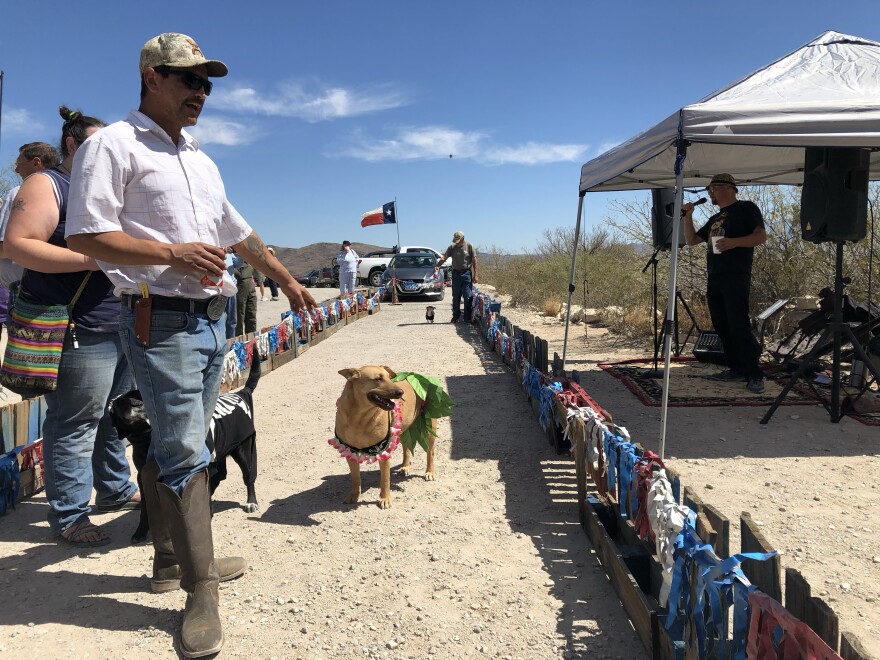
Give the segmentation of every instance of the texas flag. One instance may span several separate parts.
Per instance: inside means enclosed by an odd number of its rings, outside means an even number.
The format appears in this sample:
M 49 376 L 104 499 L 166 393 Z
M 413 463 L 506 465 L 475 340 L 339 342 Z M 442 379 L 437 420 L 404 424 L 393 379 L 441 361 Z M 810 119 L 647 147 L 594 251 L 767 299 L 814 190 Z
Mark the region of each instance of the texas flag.
M 375 225 L 390 224 L 396 224 L 396 218 L 395 202 L 385 203 L 382 207 L 362 214 L 361 226 L 364 227 Z

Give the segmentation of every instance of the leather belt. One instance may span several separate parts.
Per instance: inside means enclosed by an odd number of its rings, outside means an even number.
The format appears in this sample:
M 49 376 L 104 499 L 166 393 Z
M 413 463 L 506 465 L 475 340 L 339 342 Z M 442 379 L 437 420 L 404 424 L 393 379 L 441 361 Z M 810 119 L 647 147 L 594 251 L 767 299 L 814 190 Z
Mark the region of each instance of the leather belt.
M 203 314 L 215 321 L 220 319 L 226 307 L 226 296 L 219 295 L 203 299 L 199 299 L 159 296 L 161 295 L 151 295 L 153 311 L 175 311 L 193 314 Z M 130 309 L 134 309 L 135 303 L 142 296 L 127 294 L 121 294 L 122 305 Z

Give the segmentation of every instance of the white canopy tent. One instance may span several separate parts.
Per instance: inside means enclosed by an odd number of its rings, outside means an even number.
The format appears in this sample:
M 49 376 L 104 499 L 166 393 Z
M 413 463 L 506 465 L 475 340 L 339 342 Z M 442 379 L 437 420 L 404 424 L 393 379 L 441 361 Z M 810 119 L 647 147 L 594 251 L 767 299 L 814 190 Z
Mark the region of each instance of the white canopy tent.
M 806 147 L 862 147 L 880 149 L 880 43 L 830 30 L 791 53 L 695 103 L 688 105 L 653 127 L 582 165 L 569 294 L 569 311 L 574 284 L 574 270 L 585 193 L 676 187 L 674 217 L 679 217 L 684 187 L 705 187 L 715 173 L 728 172 L 742 185 L 802 184 Z M 660 454 L 664 454 L 672 332 L 665 333 L 664 370 L 661 415 Z M 673 249 L 671 256 L 666 325 L 670 328 L 674 315 L 678 251 Z M 880 179 L 880 150 L 871 153 L 870 180 Z M 677 246 L 682 224 L 675 222 L 671 244 Z M 563 365 L 567 346 L 568 322 L 567 318 Z

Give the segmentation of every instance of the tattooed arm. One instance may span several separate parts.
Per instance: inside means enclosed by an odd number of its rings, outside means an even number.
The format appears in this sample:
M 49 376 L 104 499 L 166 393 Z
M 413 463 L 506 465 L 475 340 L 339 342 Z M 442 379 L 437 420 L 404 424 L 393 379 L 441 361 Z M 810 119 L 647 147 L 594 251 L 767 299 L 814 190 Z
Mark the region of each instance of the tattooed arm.
M 238 255 L 244 258 L 248 263 L 265 276 L 275 281 L 288 298 L 291 305 L 291 309 L 298 310 L 317 306 L 317 303 L 308 291 L 294 279 L 289 272 L 269 250 L 257 234 L 253 231 L 245 240 L 232 246 Z

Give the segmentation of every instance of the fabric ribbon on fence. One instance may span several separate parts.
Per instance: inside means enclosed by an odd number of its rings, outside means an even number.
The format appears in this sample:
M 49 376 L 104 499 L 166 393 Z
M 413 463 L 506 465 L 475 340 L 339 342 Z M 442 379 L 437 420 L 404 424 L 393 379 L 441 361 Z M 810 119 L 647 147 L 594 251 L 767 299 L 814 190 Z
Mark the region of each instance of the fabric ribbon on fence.
M 236 382 L 240 373 L 239 360 L 234 345 L 232 350 L 229 351 L 225 354 L 222 368 L 221 381 L 221 385 L 229 383 Z M 236 342 L 236 344 L 240 344 L 240 342 Z
M 642 540 L 655 541 L 655 535 L 652 529 L 647 503 L 647 499 L 655 471 L 664 470 L 665 466 L 661 458 L 652 451 L 644 451 L 634 467 L 636 478 L 636 497 L 638 510 L 634 521 L 634 525 L 637 533 Z
M 543 430 L 547 431 L 551 423 L 554 423 L 554 415 L 553 410 L 557 392 L 561 391 L 562 387 L 558 382 L 550 382 L 539 389 L 538 403 L 539 405 L 539 424 Z
M 636 511 L 637 505 L 635 488 L 630 487 L 633 480 L 633 469 L 640 456 L 640 451 L 636 445 L 630 442 L 627 434 L 626 439 L 614 432 L 615 427 L 609 426 L 606 431 L 605 440 L 605 453 L 608 460 L 608 486 L 610 491 L 615 493 L 622 519 L 628 518 L 628 512 Z
M 523 364 L 523 379 L 522 384 L 528 395 L 532 398 L 536 399 L 539 397 L 541 384 L 541 376 L 540 372 L 524 359 Z
M 592 408 L 581 408 L 587 415 L 585 426 L 587 445 L 586 443 L 587 466 L 592 469 L 591 476 L 601 496 L 605 496 L 609 490 L 608 475 L 608 461 L 605 451 L 604 439 L 608 430 L 605 424 Z
M 724 641 L 725 603 L 732 603 L 734 627 L 731 654 L 732 660 L 744 660 L 748 617 L 748 594 L 754 588 L 739 568 L 743 559 L 764 561 L 777 553 L 741 553 L 722 560 L 718 558 L 711 546 L 703 543 L 696 531 L 696 515 L 690 510 L 685 525 L 675 542 L 675 558 L 665 627 L 674 636 L 680 632 L 686 642 L 696 642 L 699 660 L 705 659 L 714 649 L 719 640 Z
M 666 607 L 672 580 L 673 569 L 675 564 L 675 542 L 684 528 L 689 516 L 694 513 L 689 507 L 676 503 L 672 487 L 664 468 L 654 472 L 646 499 L 647 514 L 655 540 L 656 553 L 662 568 L 661 575 L 663 582 L 659 591 L 658 600 L 661 607 Z
M 493 345 L 497 345 L 496 337 L 496 333 L 500 332 L 500 318 L 494 318 L 487 324 L 487 328 L 485 337 L 487 342 L 491 342 Z
M 43 456 L 43 440 L 40 439 L 26 446 L 21 450 L 20 467 L 20 471 L 29 470 L 34 470 L 33 493 L 38 493 L 43 489 L 44 485 Z
M 839 660 L 840 656 L 831 649 L 809 626 L 792 616 L 782 605 L 766 594 L 756 589 L 748 594 L 750 615 L 747 636 L 746 657 L 768 659 L 808 658 L 812 660 Z
M 258 353 L 260 359 L 268 359 L 270 352 L 270 344 L 269 333 L 265 332 L 257 335 L 254 339 L 254 346 Z
M 274 327 L 269 330 L 267 334 L 269 347 L 269 353 L 273 355 L 277 353 L 278 343 L 279 345 L 278 335 L 279 327 L 283 327 L 283 324 L 279 324 L 279 326 Z

